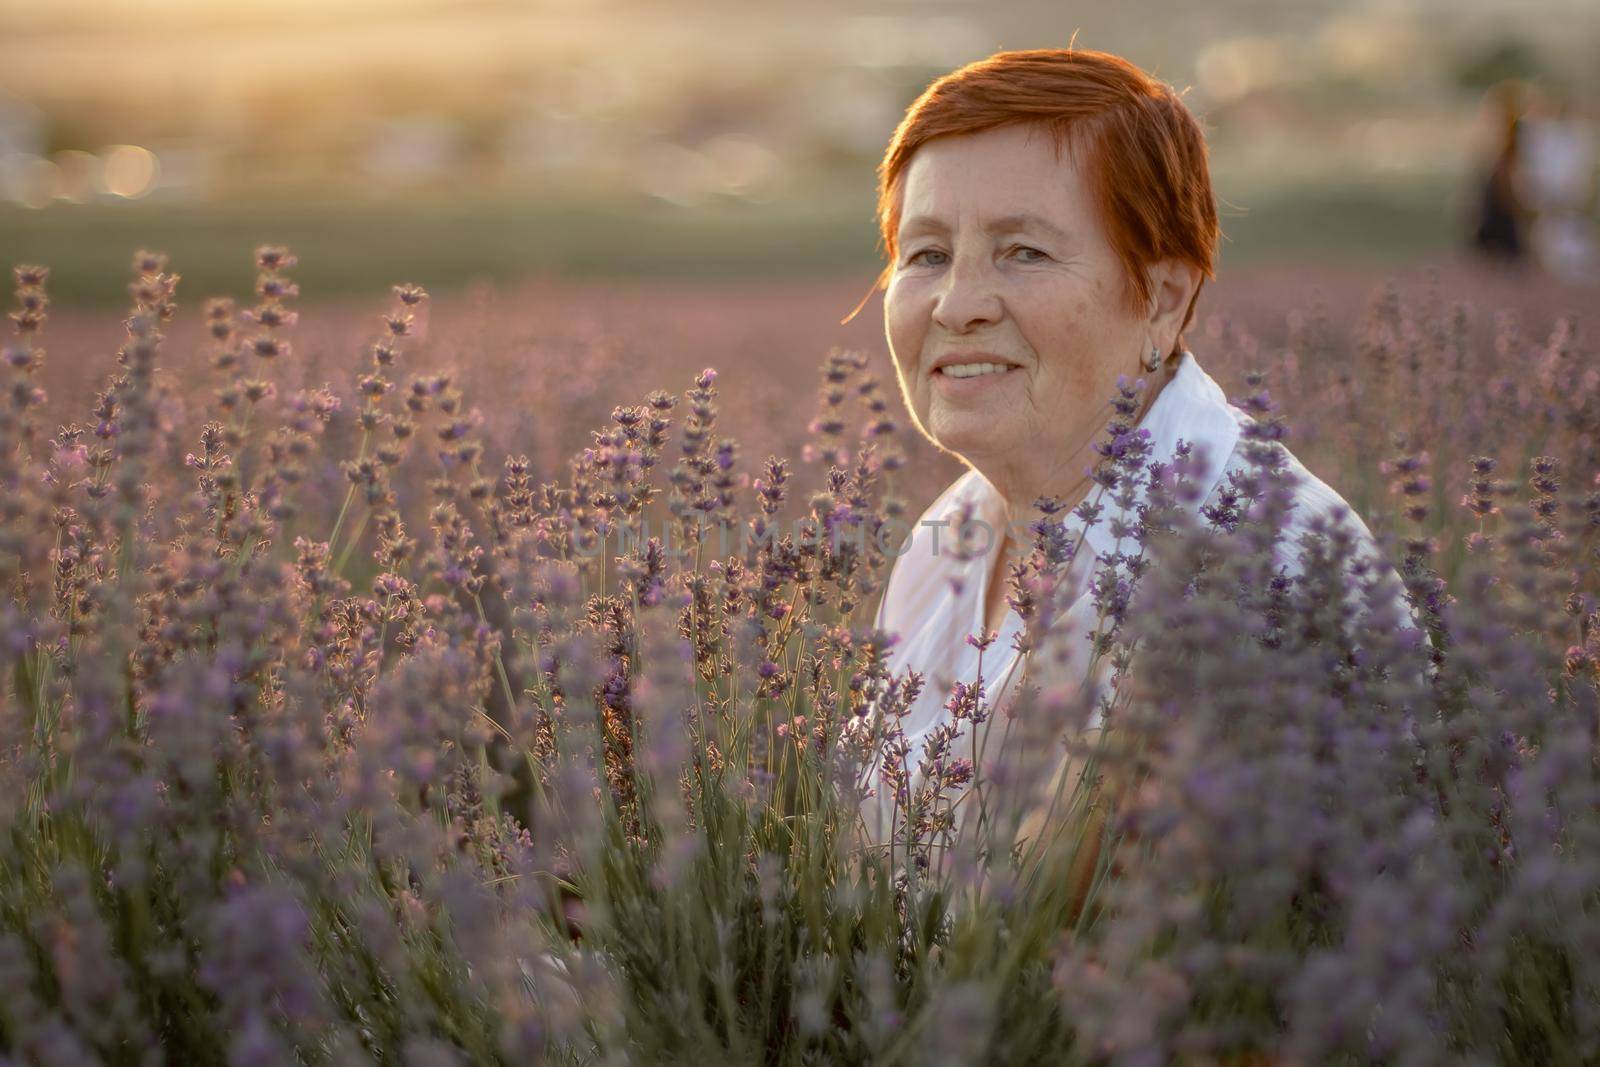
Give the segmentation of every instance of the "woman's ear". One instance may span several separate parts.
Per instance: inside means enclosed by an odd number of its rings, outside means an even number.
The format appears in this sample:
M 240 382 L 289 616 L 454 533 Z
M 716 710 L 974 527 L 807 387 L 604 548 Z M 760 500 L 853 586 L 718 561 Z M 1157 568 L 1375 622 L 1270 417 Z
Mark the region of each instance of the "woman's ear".
M 1164 259 L 1146 269 L 1152 295 L 1147 323 L 1149 335 L 1161 348 L 1163 356 L 1169 355 L 1176 343 L 1191 302 L 1201 282 L 1201 271 L 1192 264 L 1176 259 Z

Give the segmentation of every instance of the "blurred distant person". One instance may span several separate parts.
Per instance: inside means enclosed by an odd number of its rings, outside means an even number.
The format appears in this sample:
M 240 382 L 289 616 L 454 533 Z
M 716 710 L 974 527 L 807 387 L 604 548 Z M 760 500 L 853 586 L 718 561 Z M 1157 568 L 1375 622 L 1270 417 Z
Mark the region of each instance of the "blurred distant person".
M 1530 248 L 1542 268 L 1561 280 L 1576 283 L 1595 279 L 1598 265 L 1593 220 L 1596 191 L 1596 136 L 1592 123 L 1574 111 L 1571 98 L 1565 90 L 1552 89 L 1542 95 L 1539 106 L 1524 122 L 1522 154 L 1533 221 L 1529 236 Z
M 1523 227 L 1527 211 L 1522 186 L 1521 134 L 1522 128 L 1520 93 L 1515 83 L 1503 83 L 1492 90 L 1492 97 L 1498 109 L 1497 126 L 1499 136 L 1492 163 L 1481 184 L 1476 225 L 1472 239 L 1473 247 L 1494 262 L 1507 265 L 1520 265 L 1524 251 Z

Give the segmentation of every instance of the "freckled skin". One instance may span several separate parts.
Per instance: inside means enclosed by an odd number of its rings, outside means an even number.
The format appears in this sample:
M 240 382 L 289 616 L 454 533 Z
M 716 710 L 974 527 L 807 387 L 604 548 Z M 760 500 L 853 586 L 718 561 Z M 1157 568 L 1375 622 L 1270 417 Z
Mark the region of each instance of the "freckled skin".
M 1083 471 L 1095 463 L 1091 445 L 1105 427 L 1118 375 L 1147 378 L 1146 406 L 1164 384 L 1177 360 L 1152 375 L 1140 362 L 1153 345 L 1170 354 L 1201 274 L 1193 267 L 1169 259 L 1147 266 L 1154 295 L 1149 307 L 1133 312 L 1123 298 L 1123 268 L 1101 222 L 1085 175 L 1068 150 L 1058 160 L 1048 132 L 1023 123 L 974 134 L 938 137 L 919 148 L 904 171 L 898 255 L 885 294 L 885 331 L 905 403 L 921 433 L 981 472 L 1007 501 L 1008 532 L 989 584 L 990 626 L 1003 619 L 1003 563 L 1020 547 L 1013 542 L 1040 513 L 1031 504 L 1040 495 L 1054 495 L 1075 505 L 1090 487 Z M 938 356 L 963 349 L 990 352 L 1021 366 L 970 397 L 943 397 L 930 370 Z M 993 219 L 1023 213 L 1041 216 L 1063 233 L 1030 222 L 990 232 Z M 917 224 L 919 215 L 932 218 L 932 226 Z

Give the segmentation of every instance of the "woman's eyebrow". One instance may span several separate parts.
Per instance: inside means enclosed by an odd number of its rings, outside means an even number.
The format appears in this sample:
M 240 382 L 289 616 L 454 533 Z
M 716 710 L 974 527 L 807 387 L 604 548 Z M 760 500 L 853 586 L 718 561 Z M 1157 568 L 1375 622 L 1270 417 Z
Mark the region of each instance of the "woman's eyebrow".
M 987 229 L 991 232 L 1007 232 L 1019 229 L 1033 228 L 1062 239 L 1067 238 L 1068 234 L 1050 220 L 1036 214 L 1023 212 L 995 218 L 989 222 Z
M 985 228 L 990 233 L 1010 232 L 1020 229 L 1035 228 L 1063 240 L 1069 235 L 1048 219 L 1033 213 L 1023 212 L 996 217 L 989 220 Z M 946 227 L 942 221 L 930 215 L 917 215 L 906 219 L 901 228 L 902 237 L 924 230 L 931 231 L 943 231 Z

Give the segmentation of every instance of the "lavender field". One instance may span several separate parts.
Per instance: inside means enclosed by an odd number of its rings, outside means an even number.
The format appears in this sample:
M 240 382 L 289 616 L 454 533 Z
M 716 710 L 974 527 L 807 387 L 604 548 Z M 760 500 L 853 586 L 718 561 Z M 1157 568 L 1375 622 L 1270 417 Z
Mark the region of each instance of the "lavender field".
M 1109 396 L 1100 500 L 1145 502 L 1117 552 L 1088 560 L 1100 618 L 1086 685 L 1031 684 L 993 708 L 982 686 L 951 694 L 957 719 L 1033 731 L 1038 755 L 1010 781 L 987 780 L 970 752 L 908 747 L 896 725 L 925 680 L 890 674 L 873 611 L 893 557 L 881 535 L 913 519 L 961 470 L 908 427 L 874 303 L 843 327 L 867 279 L 771 284 L 535 281 L 431 296 L 402 279 L 368 299 L 326 304 L 299 290 L 292 249 L 257 249 L 255 293 L 187 292 L 181 262 L 136 254 L 124 313 L 52 309 L 47 268 L 17 265 L 0 412 L 0 1055 L 13 1064 L 1029 1063 L 1098 1064 L 1600 1064 L 1600 374 L 1589 316 L 1597 294 L 1448 269 L 1390 279 L 1329 268 L 1238 270 L 1204 295 L 1188 346 L 1252 419 L 1249 468 L 1222 515 L 1185 509 L 1185 463 L 1157 464 Z M 1284 445 L 1344 495 L 1376 532 L 1405 589 L 1409 626 L 1334 530 L 1286 547 Z M 1046 526 L 1009 591 L 1041 663 L 1061 654 L 1056 624 L 1080 544 Z M 893 841 L 864 845 L 859 811 L 872 793 L 893 797 Z M 1064 756 L 1086 773 L 1057 787 L 1044 830 L 1028 814 Z M 735 522 L 766 536 L 724 551 L 716 528 Z

